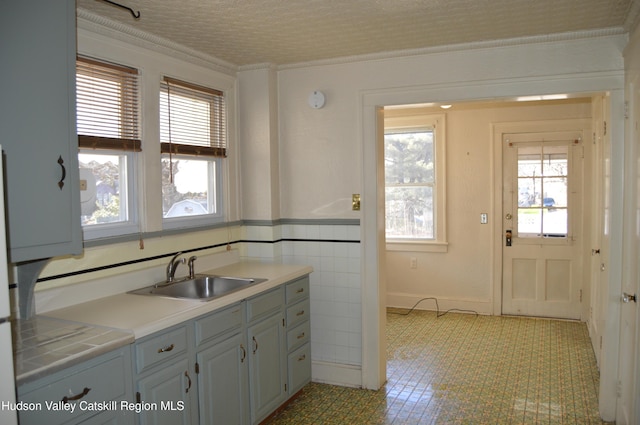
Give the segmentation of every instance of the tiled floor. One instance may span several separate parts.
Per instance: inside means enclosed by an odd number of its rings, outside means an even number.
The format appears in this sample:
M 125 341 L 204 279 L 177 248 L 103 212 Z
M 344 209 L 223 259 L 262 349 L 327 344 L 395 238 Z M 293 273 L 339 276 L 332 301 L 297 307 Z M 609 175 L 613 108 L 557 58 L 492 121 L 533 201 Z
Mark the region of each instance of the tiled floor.
M 379 392 L 313 383 L 308 385 L 300 396 L 284 410 L 269 421 L 269 425 L 284 424 L 521 424 L 602 424 L 597 411 L 598 372 L 585 323 L 539 319 L 471 315 L 450 313 L 436 318 L 436 312 L 414 311 L 407 315 L 398 315 L 389 310 L 387 317 L 388 356 L 386 384 Z

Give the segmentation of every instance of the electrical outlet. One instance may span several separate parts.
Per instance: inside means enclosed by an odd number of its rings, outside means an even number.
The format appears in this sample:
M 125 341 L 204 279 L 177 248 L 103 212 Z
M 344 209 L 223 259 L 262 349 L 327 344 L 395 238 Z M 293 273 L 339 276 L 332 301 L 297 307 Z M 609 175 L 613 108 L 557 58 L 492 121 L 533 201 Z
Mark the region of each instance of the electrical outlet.
M 415 269 L 417 268 L 417 258 L 415 257 L 411 257 L 410 260 L 410 268 Z

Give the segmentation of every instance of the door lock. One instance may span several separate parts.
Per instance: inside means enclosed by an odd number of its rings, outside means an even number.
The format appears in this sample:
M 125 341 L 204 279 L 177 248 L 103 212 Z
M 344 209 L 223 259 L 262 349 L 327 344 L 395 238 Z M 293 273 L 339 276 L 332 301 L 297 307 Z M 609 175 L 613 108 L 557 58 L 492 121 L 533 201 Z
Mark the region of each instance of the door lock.
M 627 293 L 623 293 L 622 301 L 623 303 L 636 302 L 637 297 L 636 296 L 635 294 L 632 295 Z
M 512 231 L 510 230 L 506 230 L 505 237 L 505 246 L 509 247 L 512 246 Z

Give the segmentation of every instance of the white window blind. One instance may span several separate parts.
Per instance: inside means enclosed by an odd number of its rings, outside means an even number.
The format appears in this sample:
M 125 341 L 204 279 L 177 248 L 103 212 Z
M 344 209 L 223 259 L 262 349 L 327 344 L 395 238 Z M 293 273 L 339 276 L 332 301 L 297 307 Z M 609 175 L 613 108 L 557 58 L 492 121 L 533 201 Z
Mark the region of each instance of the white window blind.
M 138 71 L 135 69 L 79 56 L 76 62 L 76 91 L 77 113 L 77 128 L 80 148 L 107 149 L 126 151 L 139 151 L 141 147 L 139 131 Z
M 179 155 L 192 155 L 214 157 L 227 157 L 225 106 L 224 95 L 221 91 L 204 87 L 165 77 L 161 84 L 160 115 L 160 130 L 161 152 Z

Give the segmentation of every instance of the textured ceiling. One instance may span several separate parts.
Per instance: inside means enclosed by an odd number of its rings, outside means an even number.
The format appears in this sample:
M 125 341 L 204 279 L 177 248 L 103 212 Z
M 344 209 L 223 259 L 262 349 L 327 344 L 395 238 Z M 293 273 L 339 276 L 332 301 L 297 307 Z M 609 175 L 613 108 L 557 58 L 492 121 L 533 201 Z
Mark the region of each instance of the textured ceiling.
M 282 65 L 411 49 L 419 49 L 456 44 L 552 34 L 600 30 L 620 33 L 628 30 L 637 18 L 640 0 L 180 0 L 122 0 L 121 3 L 141 13 L 140 19 L 135 20 L 128 11 L 111 5 L 101 0 L 77 0 L 78 7 L 100 16 L 171 41 L 238 66 L 267 63 Z

